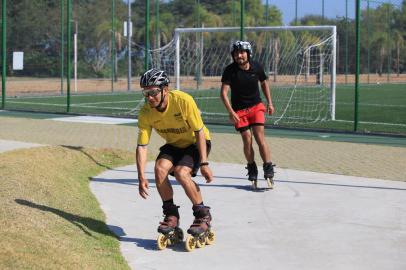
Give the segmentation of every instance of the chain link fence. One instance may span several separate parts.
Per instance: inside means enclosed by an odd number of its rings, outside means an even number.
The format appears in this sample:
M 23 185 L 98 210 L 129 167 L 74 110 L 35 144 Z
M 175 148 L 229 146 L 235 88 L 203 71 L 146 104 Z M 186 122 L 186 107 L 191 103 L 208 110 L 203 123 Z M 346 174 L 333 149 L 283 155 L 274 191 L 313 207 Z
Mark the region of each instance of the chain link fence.
M 79 1 L 65 0 L 43 1 L 19 0 L 2 0 L 1 25 L 2 69 L 1 109 L 15 110 L 136 117 L 137 109 L 142 105 L 143 99 L 139 93 L 138 78 L 145 68 L 153 65 L 148 58 L 158 49 L 171 44 L 175 27 L 190 27 L 258 26 L 295 25 L 337 25 L 336 121 L 304 125 L 293 124 L 287 127 L 294 127 L 342 131 L 352 131 L 354 123 L 355 33 L 355 0 L 336 1 L 330 0 L 311 1 L 307 0 L 273 1 L 248 0 L 244 1 L 230 0 L 222 2 L 197 0 L 147 1 L 134 0 L 130 2 L 117 0 Z M 361 0 L 361 34 L 359 118 L 360 122 L 359 132 L 368 133 L 406 134 L 406 0 L 385 1 Z M 131 31 L 127 30 L 127 20 L 131 17 Z M 132 36 L 128 40 L 128 31 Z

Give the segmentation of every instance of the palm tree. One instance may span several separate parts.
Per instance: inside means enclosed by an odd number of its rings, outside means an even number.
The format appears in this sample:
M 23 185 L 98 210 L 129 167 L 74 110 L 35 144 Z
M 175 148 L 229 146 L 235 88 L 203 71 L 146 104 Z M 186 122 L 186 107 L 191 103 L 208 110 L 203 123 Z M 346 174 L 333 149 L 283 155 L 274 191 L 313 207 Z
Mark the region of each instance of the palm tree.
M 394 36 L 394 41 L 396 45 L 396 59 L 397 77 L 401 76 L 400 75 L 400 60 L 401 48 L 402 50 L 405 46 L 405 41 L 403 37 L 402 32 L 398 30 L 395 30 L 393 34 Z
M 382 76 L 383 70 L 383 66 L 385 61 L 385 57 L 387 54 L 387 50 L 385 46 L 387 43 L 388 45 L 387 39 L 388 37 L 386 33 L 382 32 L 375 32 L 372 36 L 371 41 L 371 45 L 372 51 L 378 52 L 378 68 L 377 66 L 379 76 Z

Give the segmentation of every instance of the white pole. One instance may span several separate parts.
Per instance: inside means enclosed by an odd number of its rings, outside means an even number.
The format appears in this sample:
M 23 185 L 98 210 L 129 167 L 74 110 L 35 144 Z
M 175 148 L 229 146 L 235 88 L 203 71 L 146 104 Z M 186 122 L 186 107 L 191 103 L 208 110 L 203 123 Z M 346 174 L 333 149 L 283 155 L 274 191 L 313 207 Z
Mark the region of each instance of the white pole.
M 127 29 L 128 53 L 128 86 L 127 90 L 130 91 L 131 91 L 131 37 L 132 33 L 131 24 L 131 4 L 130 0 L 128 0 L 128 12 Z
M 176 89 L 180 89 L 180 37 L 179 32 L 176 32 L 175 30 L 175 37 L 174 37 L 176 45 L 175 70 L 176 85 Z
M 320 51 L 320 56 L 319 54 L 320 59 L 319 62 L 320 60 L 319 71 L 319 85 L 324 85 L 324 77 L 323 79 L 324 73 L 323 74 L 324 70 L 324 56 L 322 51 Z
M 333 44 L 332 53 L 332 57 L 331 78 L 331 118 L 334 122 L 335 118 L 336 104 L 336 53 L 337 35 L 336 26 L 333 26 L 333 41 L 332 39 Z
M 74 91 L 77 92 L 77 39 L 78 29 L 78 25 L 77 21 L 75 21 L 75 25 L 74 42 Z

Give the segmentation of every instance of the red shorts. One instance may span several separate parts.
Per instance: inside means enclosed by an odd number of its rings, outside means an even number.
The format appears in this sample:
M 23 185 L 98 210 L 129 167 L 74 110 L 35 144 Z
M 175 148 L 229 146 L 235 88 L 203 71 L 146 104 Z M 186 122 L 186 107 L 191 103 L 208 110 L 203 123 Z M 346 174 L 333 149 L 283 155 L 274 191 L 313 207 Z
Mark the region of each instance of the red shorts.
M 236 130 L 242 132 L 249 129 L 251 126 L 256 125 L 264 125 L 265 121 L 265 113 L 266 109 L 263 103 L 261 102 L 251 107 L 237 111 L 236 112 L 240 119 L 240 121 L 236 124 L 235 125 Z

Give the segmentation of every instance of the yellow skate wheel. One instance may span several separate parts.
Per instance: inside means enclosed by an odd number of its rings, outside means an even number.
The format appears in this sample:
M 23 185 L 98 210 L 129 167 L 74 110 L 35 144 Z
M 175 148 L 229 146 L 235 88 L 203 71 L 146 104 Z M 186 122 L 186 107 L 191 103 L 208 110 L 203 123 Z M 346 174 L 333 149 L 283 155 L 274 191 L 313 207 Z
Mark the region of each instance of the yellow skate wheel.
M 167 238 L 164 234 L 159 234 L 157 240 L 157 246 L 159 250 L 162 250 L 166 248 L 168 244 L 169 240 Z
M 194 237 L 190 235 L 188 235 L 187 239 L 186 237 L 185 247 L 188 252 L 190 252 L 194 250 L 196 246 L 196 241 Z
M 208 233 L 207 237 L 206 235 L 206 244 L 209 245 L 213 244 L 216 238 L 215 233 L 213 230 L 211 230 Z
M 200 235 L 197 239 L 196 244 L 197 248 L 201 248 L 205 246 L 206 244 L 206 240 L 204 235 Z
M 274 182 L 272 178 L 268 178 L 267 180 L 268 186 L 271 190 L 272 189 L 274 188 Z

